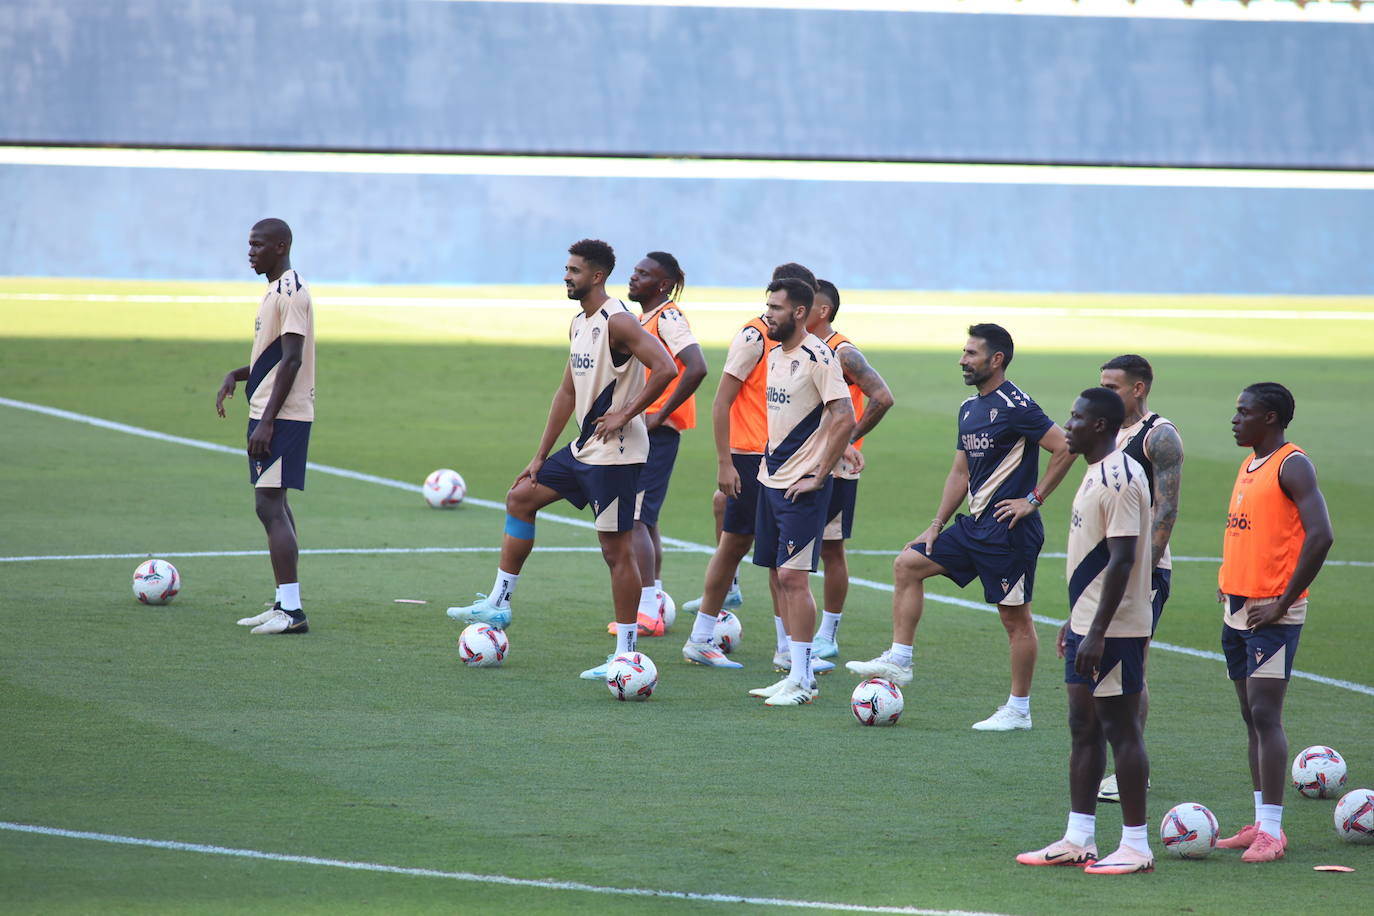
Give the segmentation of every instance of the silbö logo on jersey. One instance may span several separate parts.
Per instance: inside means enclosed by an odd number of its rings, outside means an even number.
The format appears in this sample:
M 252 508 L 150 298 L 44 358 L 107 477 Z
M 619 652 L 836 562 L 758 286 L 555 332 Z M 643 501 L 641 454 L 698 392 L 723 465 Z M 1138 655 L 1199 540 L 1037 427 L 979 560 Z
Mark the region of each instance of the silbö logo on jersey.
M 573 370 L 578 370 L 585 371 L 593 369 L 595 365 L 595 359 L 591 356 L 587 354 L 577 353 L 571 354 L 571 362 Z
M 985 433 L 966 433 L 961 435 L 961 442 L 964 451 L 978 457 L 982 457 L 983 452 L 993 447 L 993 438 Z
M 767 401 L 770 407 L 785 405 L 790 403 L 790 394 L 782 390 L 768 385 L 767 392 Z

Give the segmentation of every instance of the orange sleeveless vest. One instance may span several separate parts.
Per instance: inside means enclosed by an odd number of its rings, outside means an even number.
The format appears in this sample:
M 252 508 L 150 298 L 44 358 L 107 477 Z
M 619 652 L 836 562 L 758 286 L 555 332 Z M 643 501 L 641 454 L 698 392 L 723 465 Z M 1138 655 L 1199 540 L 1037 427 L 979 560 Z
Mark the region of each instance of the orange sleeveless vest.
M 1242 460 L 1228 508 L 1222 563 L 1219 574 L 1219 587 L 1225 594 L 1252 598 L 1280 596 L 1292 577 L 1306 535 L 1296 504 L 1282 490 L 1279 479 L 1281 465 L 1293 453 L 1304 453 L 1296 444 L 1286 442 L 1253 471 L 1248 470 L 1254 454 Z
M 764 454 L 768 439 L 766 395 L 767 377 L 767 354 L 779 344 L 768 336 L 768 327 L 761 317 L 755 317 L 745 324 L 744 328 L 754 327 L 762 336 L 764 347 L 762 356 L 744 381 L 731 409 L 730 419 L 731 423 L 730 447 L 733 451 L 751 454 Z
M 669 416 L 666 422 L 680 432 L 696 427 L 695 392 Z M 655 401 L 645 409 L 645 414 L 655 413 L 662 409 L 681 380 L 681 374 L 686 368 L 681 360 L 674 356 L 674 360 L 679 373 Z M 662 342 L 658 329 L 659 320 L 664 309 L 671 307 L 681 310 L 675 303 L 669 300 L 655 309 L 641 322 L 646 331 Z M 650 371 L 645 368 L 646 381 Z M 683 320 L 687 319 L 684 313 Z

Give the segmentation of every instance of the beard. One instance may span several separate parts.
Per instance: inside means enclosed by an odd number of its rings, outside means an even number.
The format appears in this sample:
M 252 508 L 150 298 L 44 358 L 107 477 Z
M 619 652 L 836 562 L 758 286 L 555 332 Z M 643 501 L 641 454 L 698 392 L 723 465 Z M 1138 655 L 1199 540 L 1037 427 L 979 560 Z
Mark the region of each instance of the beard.
M 792 336 L 796 329 L 797 325 L 795 319 L 789 318 L 786 322 L 780 323 L 774 328 L 769 328 L 768 333 L 768 337 L 775 341 L 783 341 Z

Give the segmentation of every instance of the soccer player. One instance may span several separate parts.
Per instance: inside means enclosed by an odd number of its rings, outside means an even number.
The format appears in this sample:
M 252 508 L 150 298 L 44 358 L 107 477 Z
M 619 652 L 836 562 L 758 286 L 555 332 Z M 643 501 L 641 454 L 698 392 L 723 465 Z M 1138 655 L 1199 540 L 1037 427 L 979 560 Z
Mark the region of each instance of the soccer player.
M 640 572 L 635 562 L 632 537 L 639 481 L 650 443 L 642 412 L 661 394 L 677 373 L 671 357 L 659 342 L 642 328 L 626 304 L 607 295 L 604 286 L 616 263 L 612 247 L 603 241 L 586 239 L 571 245 L 565 271 L 567 295 L 582 305 L 570 326 L 570 356 L 534 457 L 514 481 L 506 497 L 507 512 L 499 567 L 492 592 L 471 605 L 448 608 L 448 616 L 463 623 L 479 622 L 503 629 L 512 621 L 511 601 L 521 570 L 534 545 L 536 513 L 561 498 L 580 509 L 590 503 L 604 559 L 609 567 L 616 621 L 617 653 L 634 651 L 637 633 L 636 612 L 641 591 Z M 549 454 L 571 415 L 577 426 L 576 438 L 553 455 Z M 604 663 L 581 673 L 584 679 L 603 679 L 606 667 Z
M 825 343 L 836 356 L 848 387 L 857 424 L 851 436 L 851 441 L 833 474 L 833 487 L 822 544 L 821 556 L 824 572 L 822 621 L 813 641 L 813 657 L 824 659 L 838 655 L 837 635 L 849 586 L 847 559 L 844 543 L 851 535 L 856 506 L 859 476 L 865 464 L 861 451 L 864 437 L 873 430 L 894 402 L 890 389 L 876 370 L 871 367 L 860 350 L 844 335 L 834 329 L 832 324 L 840 306 L 840 292 L 830 280 L 818 279 L 816 295 L 807 330 Z
M 812 644 L 816 622 L 816 606 L 809 587 L 809 574 L 817 568 L 833 483 L 830 475 L 850 440 L 855 424 L 853 407 L 838 361 L 824 344 L 806 329 L 816 290 L 801 279 L 781 279 L 769 284 L 766 317 L 769 338 L 779 344 L 767 354 L 767 443 L 763 461 L 757 473 L 760 486 L 753 563 L 768 568 L 776 615 L 783 621 L 790 640 L 790 669 L 786 677 L 770 686 L 749 691 L 770 706 L 806 705 L 818 695 L 811 662 Z
M 1042 849 L 1017 855 L 1020 864 L 1084 866 L 1087 874 L 1113 875 L 1152 871 L 1154 864 L 1147 837 L 1146 787 L 1149 767 L 1138 709 L 1144 678 L 1144 648 L 1152 627 L 1151 586 L 1151 517 L 1149 484 L 1140 465 L 1116 446 L 1125 411 L 1121 397 L 1101 387 L 1083 391 L 1073 406 L 1064 431 L 1070 452 L 1083 455 L 1088 464 L 1072 505 L 1066 569 L 1071 616 L 1059 633 L 1058 649 L 1065 662 L 1071 744 L 1069 783 L 1071 806 L 1065 837 Z M 1098 859 L 1095 838 L 1096 795 L 1105 765 L 1105 747 L 1109 742 L 1117 768 L 1123 819 L 1121 846 L 1109 857 Z
M 1011 647 L 1011 692 L 1007 702 L 986 719 L 972 725 L 975 730 L 1000 731 L 1031 728 L 1029 694 L 1039 644 L 1030 610 L 1037 558 L 1043 544 L 1043 525 L 1037 510 L 1060 483 L 1073 460 L 1060 427 L 1053 423 L 1030 397 L 1005 378 L 1006 369 L 1014 355 L 1012 337 L 996 324 L 972 325 L 959 363 L 965 384 L 978 390 L 959 407 L 956 454 L 931 525 L 899 554 L 894 564 L 893 645 L 874 660 L 848 662 L 846 668 L 864 677 L 884 677 L 904 686 L 912 680 L 912 655 L 915 632 L 923 611 L 925 579 L 943 574 L 962 587 L 980 578 L 987 603 L 996 604 Z M 1043 477 L 1037 482 L 1037 445 L 1052 454 Z M 948 532 L 943 528 L 966 497 L 970 515 L 958 515 Z
M 649 437 L 649 452 L 640 481 L 638 517 L 634 527 L 635 551 L 642 584 L 638 613 L 639 636 L 662 636 L 666 625 L 662 615 L 662 549 L 658 522 L 679 448 L 681 432 L 696 426 L 695 392 L 708 372 L 707 362 L 678 301 L 685 286 L 685 275 L 676 258 L 670 253 L 657 251 L 648 253 L 635 267 L 628 284 L 628 298 L 641 307 L 640 324 L 663 344 L 675 361 L 679 375 L 643 413 Z
M 721 668 L 742 668 L 720 651 L 713 634 L 721 612 L 728 607 L 739 607 L 738 596 L 738 566 L 753 545 L 758 497 L 758 472 L 768 438 L 766 398 L 767 353 L 778 344 L 768 336 L 768 326 L 762 315 L 748 320 L 731 342 L 712 407 L 712 424 L 718 462 L 717 502 L 723 500 L 716 549 L 708 564 L 701 599 L 685 603 L 684 610 L 696 609 L 692 630 L 682 652 L 688 662 Z M 814 287 L 814 274 L 804 266 L 791 262 L 776 267 L 772 279 L 797 278 Z M 779 650 L 774 663 L 784 660 L 790 665 L 786 633 L 780 617 L 775 619 Z M 817 662 L 829 669 L 833 663 Z
M 1125 407 L 1125 418 L 1117 439 L 1117 447 L 1141 465 L 1150 486 L 1152 509 L 1151 550 L 1153 623 L 1151 637 L 1157 628 L 1171 589 L 1171 558 L 1168 543 L 1177 516 L 1184 454 L 1181 438 L 1173 423 L 1148 409 L 1147 400 L 1153 381 L 1152 366 L 1143 356 L 1128 354 L 1113 358 L 1101 367 L 1100 386 L 1118 393 Z M 1113 802 L 1119 801 L 1116 776 L 1112 774 L 1104 779 L 1099 790 L 1099 800 Z M 1147 678 L 1140 699 L 1141 729 L 1143 733 L 1148 716 L 1149 692 Z
M 1319 572 L 1333 541 L 1332 527 L 1313 463 L 1297 445 L 1286 441 L 1286 430 L 1295 415 L 1295 401 L 1289 390 L 1275 382 L 1253 384 L 1241 392 L 1231 424 L 1236 445 L 1252 450 L 1240 464 L 1229 505 L 1219 575 L 1218 599 L 1224 604 L 1222 642 L 1228 674 L 1234 685 L 1248 733 L 1248 759 L 1253 788 L 1256 823 L 1217 843 L 1220 848 L 1244 848 L 1243 862 L 1267 862 L 1283 857 L 1288 842 L 1282 830 L 1283 794 L 1287 782 L 1288 746 L 1282 719 L 1283 704 L 1307 609 L 1308 588 Z
M 297 531 L 287 496 L 287 488 L 304 489 L 308 444 L 314 416 L 315 360 L 313 309 L 309 289 L 289 263 L 293 233 L 284 221 L 270 217 L 255 224 L 249 233 L 249 263 L 255 273 L 266 276 L 267 286 L 259 306 L 249 365 L 227 372 L 218 391 L 215 406 L 219 417 L 225 417 L 224 400 L 233 397 L 238 382 L 244 382 L 249 405 L 247 448 L 250 484 L 254 485 L 256 512 L 265 529 L 276 586 L 275 604 L 268 611 L 236 621 L 256 634 L 303 634 L 309 631 L 300 596 Z

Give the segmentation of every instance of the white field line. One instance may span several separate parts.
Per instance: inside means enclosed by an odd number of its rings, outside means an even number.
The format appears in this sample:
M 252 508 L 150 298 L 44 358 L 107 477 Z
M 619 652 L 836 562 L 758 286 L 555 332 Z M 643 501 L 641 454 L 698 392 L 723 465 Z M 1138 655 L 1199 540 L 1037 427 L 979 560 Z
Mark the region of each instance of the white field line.
M 0 556 L 0 563 L 59 561 L 91 561 L 121 559 L 168 558 L 219 558 L 268 556 L 266 549 L 179 552 L 175 551 L 151 551 L 118 553 Z M 499 546 L 432 547 L 316 548 L 300 549 L 301 555 L 382 555 L 499 553 Z M 700 545 L 665 537 L 665 553 L 701 553 Z M 539 546 L 540 553 L 600 553 L 600 547 L 576 546 Z M 850 549 L 845 553 L 857 556 L 894 556 L 899 551 L 891 549 Z M 1197 562 L 1219 564 L 1222 558 L 1209 557 L 1173 556 L 1174 562 Z M 1374 567 L 1374 562 L 1326 560 L 1324 566 Z M 1041 558 L 1062 559 L 1068 555 L 1061 552 L 1041 552 Z
M 1219 557 L 1173 555 L 1172 562 L 1220 564 L 1223 559 Z M 1330 566 L 1374 568 L 1374 561 L 1334 560 L 1328 560 L 1324 562 L 1323 566 Z M 851 555 L 870 556 L 895 556 L 897 550 L 852 549 L 847 548 L 846 553 Z M 1062 552 L 1043 552 L 1038 555 L 1042 558 L 1063 559 L 1067 558 L 1067 554 Z
M 1022 306 L 1010 304 L 997 306 L 999 311 L 1026 317 L 1053 318 L 1172 319 L 1217 320 L 1374 321 L 1374 311 L 1346 310 L 1176 308 L 1172 307 L 1110 308 L 1091 306 Z M 325 295 L 321 300 L 330 308 L 412 308 L 487 311 L 552 311 L 567 314 L 570 306 L 553 298 L 501 298 L 452 296 L 430 297 L 389 296 L 383 293 L 371 295 Z M 88 293 L 77 294 L 0 292 L 0 301 L 31 302 L 71 302 L 161 304 L 244 304 L 252 296 Z M 888 304 L 856 302 L 845 304 L 846 313 L 899 317 L 967 316 L 968 306 L 930 303 Z M 747 314 L 761 309 L 759 301 L 693 302 L 689 309 L 694 312 Z
M 171 443 L 186 445 L 211 451 L 242 455 L 242 449 L 167 434 L 47 406 L 0 397 L 0 405 L 34 412 L 101 428 Z M 385 486 L 417 494 L 420 485 L 311 462 L 306 466 L 317 472 Z M 1295 669 L 1292 676 L 1368 695 L 1374 696 L 1374 687 L 1336 679 Z M 963 599 L 928 593 L 927 600 L 997 614 L 995 607 Z M 1152 646 L 1161 650 L 1221 661 L 1225 659 L 1218 653 L 1178 646 L 1162 642 L 1153 642 Z M 540 520 L 594 530 L 594 524 L 589 521 L 546 512 L 540 514 Z M 692 552 L 709 555 L 715 551 L 709 546 L 664 536 L 663 544 Z M 851 576 L 850 583 L 885 592 L 893 592 L 893 585 Z M 504 510 L 504 503 L 467 497 L 464 503 Z M 1061 626 L 1064 620 L 1034 615 L 1036 622 L 1055 627 Z
M 850 182 L 863 183 L 1143 187 L 1177 187 L 1222 189 L 1269 189 L 1331 191 L 1374 191 L 1374 172 L 1266 169 L 1160 168 L 1101 166 L 719 159 L 650 157 L 450 155 L 444 154 L 360 153 L 29 146 L 0 147 L 0 164 L 49 167 L 137 168 L 255 172 L 275 172 L 654 180 L 708 180 Z
M 1190 5 L 1174 0 L 1134 0 L 1130 4 L 1116 0 L 843 0 L 670 0 L 491 0 L 506 3 L 553 3 L 565 5 L 704 7 L 806 11 L 880 12 L 970 14 L 1205 20 L 1372 23 L 1374 17 L 1349 3 L 1325 2 L 1299 7 L 1290 0 L 1252 0 L 1246 7 L 1229 0 L 1195 0 Z M 433 0 L 437 2 L 471 2 L 467 0 Z
M 997 916 L 993 914 L 902 906 L 876 906 L 792 899 L 668 891 L 643 888 L 623 888 L 545 879 L 525 879 L 506 876 L 397 866 L 236 848 L 81 831 L 0 821 L 0 830 L 98 842 L 249 859 L 415 877 L 444 879 L 474 883 L 629 897 L 668 899 L 714 903 L 798 908 L 862 913 L 913 914 L 917 916 Z

